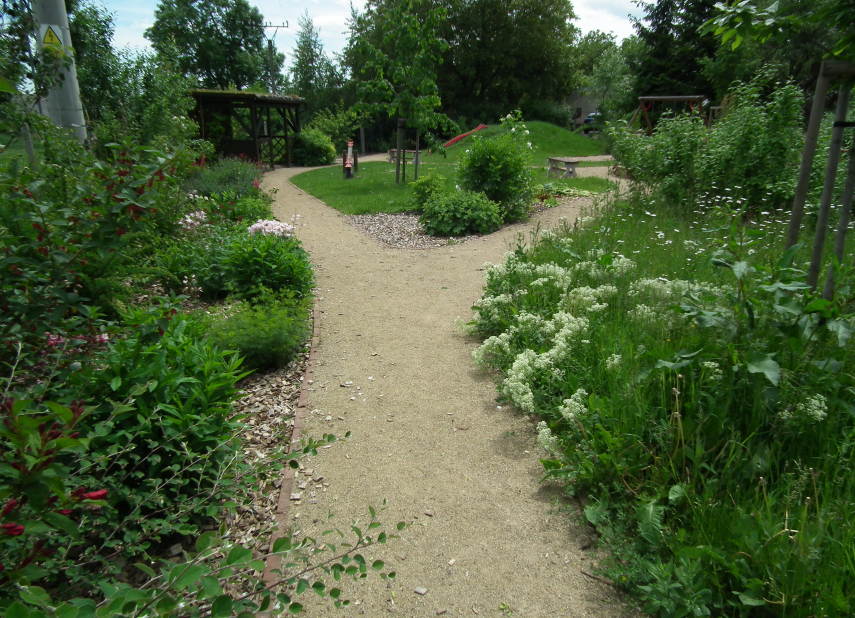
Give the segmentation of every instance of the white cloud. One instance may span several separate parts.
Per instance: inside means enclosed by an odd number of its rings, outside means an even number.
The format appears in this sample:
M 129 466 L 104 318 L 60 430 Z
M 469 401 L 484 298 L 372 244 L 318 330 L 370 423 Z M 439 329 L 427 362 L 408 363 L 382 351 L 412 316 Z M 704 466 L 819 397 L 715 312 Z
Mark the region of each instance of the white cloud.
M 576 22 L 583 34 L 593 30 L 597 30 L 614 33 L 618 41 L 635 34 L 632 24 L 628 15 L 640 16 L 644 13 L 629 0 L 575 0 L 574 7 L 576 13 L 579 18 Z

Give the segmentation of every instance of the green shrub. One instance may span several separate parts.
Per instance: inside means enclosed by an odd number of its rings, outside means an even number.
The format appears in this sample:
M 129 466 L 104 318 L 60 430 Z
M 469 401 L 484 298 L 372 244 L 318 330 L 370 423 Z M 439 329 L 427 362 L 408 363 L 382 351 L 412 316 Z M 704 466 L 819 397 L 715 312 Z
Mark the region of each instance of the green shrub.
M 420 220 L 427 234 L 434 236 L 461 236 L 469 234 L 487 234 L 501 228 L 502 220 L 498 205 L 490 200 L 482 193 L 476 193 L 464 190 L 456 192 L 436 192 L 426 203 Z
M 198 287 L 204 299 L 221 299 L 232 293 L 249 300 L 266 291 L 292 290 L 299 297 L 307 296 L 314 283 L 314 277 L 307 253 L 302 249 L 300 241 L 293 237 L 282 237 L 260 233 L 252 235 L 243 226 L 227 227 L 203 225 L 197 230 L 190 230 L 185 237 L 167 244 L 156 254 L 154 265 L 166 274 L 158 280 L 170 292 L 181 292 L 187 287 Z
M 174 533 L 183 525 L 216 512 L 224 487 L 215 490 L 222 469 L 239 449 L 239 442 L 231 440 L 241 427 L 229 418 L 238 380 L 243 377 L 238 356 L 222 351 L 204 337 L 204 331 L 177 312 L 176 306 L 163 298 L 161 304 L 144 309 L 129 309 L 126 318 L 129 330 L 70 377 L 65 389 L 72 396 L 87 403 L 88 416 L 75 429 L 92 438 L 83 463 L 89 477 L 97 478 L 99 487 L 108 490 L 109 509 L 89 514 L 94 534 L 110 540 L 106 546 L 119 548 L 128 556 L 144 549 L 151 541 Z M 179 517 L 169 518 L 157 515 L 165 510 Z M 118 407 L 112 402 L 131 402 Z
M 248 195 L 254 195 L 258 192 L 257 185 L 262 174 L 259 166 L 242 157 L 223 157 L 217 161 L 200 168 L 185 181 L 184 187 L 187 192 L 207 197 L 214 197 L 228 195 L 232 199 L 239 199 Z
M 714 123 L 710 131 L 704 128 L 701 116 L 697 114 L 661 118 L 651 137 L 633 135 L 626 132 L 622 125 L 608 127 L 607 132 L 612 154 L 633 179 L 659 192 L 667 202 L 683 208 L 692 208 L 700 195 L 725 196 L 735 202 L 747 203 L 751 212 L 773 209 L 791 202 L 794 194 L 803 139 L 801 124 L 803 95 L 794 84 L 776 84 L 767 96 L 762 95 L 766 86 L 762 75 L 749 84 L 737 83 L 733 90 L 733 103 L 722 119 Z
M 409 184 L 413 193 L 413 200 L 416 210 L 423 210 L 427 203 L 435 194 L 447 191 L 445 180 L 443 177 L 432 174 L 428 174 Z
M 244 298 L 252 298 L 261 294 L 266 290 L 277 292 L 284 290 L 292 290 L 299 298 L 309 294 L 314 284 L 314 276 L 308 254 L 303 250 L 299 240 L 292 237 L 288 238 L 271 235 L 241 233 L 234 236 L 224 252 L 222 264 L 227 291 L 235 293 Z
M 472 143 L 460 158 L 457 170 L 460 184 L 463 188 L 476 193 L 484 193 L 488 199 L 499 204 L 500 214 L 504 223 L 521 219 L 525 216 L 532 197 L 533 174 L 530 168 L 531 160 L 531 145 L 526 139 L 527 132 L 517 111 L 514 116 L 510 114 L 502 121 L 506 132 L 495 137 L 485 138 L 476 134 L 472 138 Z
M 309 127 L 305 127 L 295 136 L 293 152 L 294 163 L 299 166 L 317 166 L 330 165 L 335 161 L 337 154 L 336 149 L 329 137 L 319 130 Z
M 348 139 L 355 140 L 362 117 L 353 108 L 345 109 L 344 104 L 340 103 L 332 109 L 319 111 L 308 125 L 311 129 L 315 129 L 328 136 L 337 152 L 346 151 Z
M 238 303 L 229 307 L 227 312 L 213 316 L 207 321 L 208 335 L 219 349 L 235 350 L 243 359 L 244 366 L 253 369 L 284 366 L 291 362 L 302 347 L 310 332 L 308 323 L 309 307 L 307 299 L 290 298 L 286 296 L 280 300 L 269 300 L 251 305 L 247 303 Z

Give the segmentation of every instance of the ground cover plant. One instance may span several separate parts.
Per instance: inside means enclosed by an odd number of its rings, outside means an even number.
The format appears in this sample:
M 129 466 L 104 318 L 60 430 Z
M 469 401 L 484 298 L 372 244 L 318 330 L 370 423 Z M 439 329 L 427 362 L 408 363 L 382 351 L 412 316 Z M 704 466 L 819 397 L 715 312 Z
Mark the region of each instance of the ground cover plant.
M 525 412 L 539 417 L 538 441 L 545 450 L 545 476 L 565 483 L 569 492 L 591 497 L 584 516 L 597 527 L 613 556 L 604 573 L 617 585 L 640 595 L 647 611 L 661 615 L 793 616 L 844 615 L 851 613 L 855 597 L 851 575 L 853 537 L 847 523 L 855 501 L 852 461 L 853 410 L 852 271 L 846 267 L 832 302 L 810 293 L 804 282 L 808 247 L 782 251 L 787 221 L 786 209 L 760 211 L 751 219 L 747 201 L 707 194 L 688 212 L 647 201 L 642 195 L 604 205 L 599 212 L 523 241 L 501 264 L 488 266 L 486 291 L 468 328 L 486 341 L 473 354 L 480 367 L 501 371 L 499 394 Z

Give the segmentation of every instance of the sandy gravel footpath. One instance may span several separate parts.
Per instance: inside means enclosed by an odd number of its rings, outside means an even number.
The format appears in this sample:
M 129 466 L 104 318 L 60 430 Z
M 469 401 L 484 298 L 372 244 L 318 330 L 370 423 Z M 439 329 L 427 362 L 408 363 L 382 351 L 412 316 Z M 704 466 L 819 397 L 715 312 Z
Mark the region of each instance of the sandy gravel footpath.
M 303 594 L 308 616 L 349 615 L 384 616 L 503 616 L 502 604 L 517 616 L 617 617 L 623 614 L 621 602 L 610 587 L 585 577 L 579 570 L 590 571 L 596 557 L 590 547 L 590 531 L 571 514 L 557 509 L 559 490 L 538 482 L 542 474 L 532 423 L 513 410 L 496 406 L 494 381 L 474 367 L 470 354 L 478 342 L 453 328 L 455 316 L 467 318 L 484 285 L 484 262 L 500 262 L 520 231 L 527 233 L 538 222 L 547 227 L 562 217 L 575 218 L 576 210 L 566 206 L 545 211 L 531 221 L 464 244 L 425 250 L 396 249 L 382 244 L 346 223 L 340 214 L 291 184 L 288 179 L 306 169 L 282 169 L 266 174 L 265 187 L 279 189 L 273 211 L 282 221 L 297 213 L 305 224 L 298 232 L 316 267 L 322 320 L 318 364 L 309 400 L 305 435 L 354 434 L 306 463 L 329 487 L 299 476 L 295 482 L 308 481 L 299 502 L 293 502 L 289 518 L 299 532 L 316 538 L 333 524 L 344 528 L 387 499 L 389 504 L 381 519 L 391 530 L 403 519 L 414 524 L 385 547 L 372 548 L 366 558 L 384 560 L 398 577 L 390 584 L 375 576 L 344 586 L 345 596 L 357 604 L 343 611 Z

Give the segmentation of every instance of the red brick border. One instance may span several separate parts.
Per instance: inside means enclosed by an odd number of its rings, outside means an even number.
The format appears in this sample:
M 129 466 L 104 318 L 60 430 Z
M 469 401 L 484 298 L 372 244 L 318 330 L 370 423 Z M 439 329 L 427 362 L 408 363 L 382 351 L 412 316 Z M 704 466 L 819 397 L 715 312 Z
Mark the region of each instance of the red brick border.
M 313 329 L 309 355 L 304 375 L 297 408 L 295 412 L 293 429 L 290 443 L 288 447 L 288 454 L 293 453 L 294 445 L 299 443 L 306 415 L 310 382 L 313 378 L 319 342 L 320 328 L 320 310 L 316 299 L 313 310 Z M 269 552 L 275 541 L 287 534 L 287 518 L 290 506 L 290 497 L 292 492 L 296 471 L 287 465 L 282 474 L 279 497 L 275 515 L 275 520 L 277 529 L 271 537 Z M 272 572 L 281 567 L 281 560 L 279 556 L 269 556 L 266 561 L 266 568 L 262 579 L 269 585 L 276 581 L 279 576 Z

